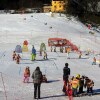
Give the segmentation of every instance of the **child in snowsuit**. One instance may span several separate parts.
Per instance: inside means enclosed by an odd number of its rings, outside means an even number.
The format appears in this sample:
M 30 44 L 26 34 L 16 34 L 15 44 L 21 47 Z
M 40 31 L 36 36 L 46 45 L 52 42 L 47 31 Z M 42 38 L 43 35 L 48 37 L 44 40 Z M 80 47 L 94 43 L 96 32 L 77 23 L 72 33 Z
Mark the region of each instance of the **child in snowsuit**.
M 46 75 L 41 76 L 43 77 L 42 82 L 46 82 L 47 84 L 47 80 Z
M 62 47 L 60 47 L 60 52 L 63 53 L 64 48 Z
M 81 59 L 82 53 L 81 51 L 79 54 L 79 59 Z
M 79 82 L 80 76 L 79 75 L 77 76 L 73 79 L 71 83 L 72 83 L 72 86 L 73 96 L 78 96 L 78 91 L 77 90 L 79 86 Z
M 31 60 L 34 61 L 36 57 L 36 50 L 33 45 L 32 51 Z
M 44 58 L 42 59 L 47 59 L 47 54 L 44 50 Z
M 99 68 L 100 66 L 100 58 L 99 60 Z
M 20 62 L 20 58 L 21 58 L 19 54 L 18 54 L 15 59 L 16 60 L 16 64 L 19 64 Z
M 24 78 L 23 82 L 25 83 L 26 81 L 28 84 L 30 75 L 30 71 L 29 67 L 26 67 L 24 73 Z
M 96 58 L 94 56 L 93 60 L 92 65 L 96 65 Z
M 72 96 L 73 92 L 72 90 L 72 86 L 71 82 L 68 82 L 68 94 L 69 100 L 73 100 Z
M 53 49 L 51 45 L 51 49 L 50 49 L 52 53 Z
M 93 94 L 93 89 L 94 83 L 91 79 L 87 78 L 86 77 L 85 86 L 86 88 L 87 86 L 87 94 L 90 94 L 88 93 Z
M 66 51 L 64 51 L 68 54 L 67 55 L 68 60 L 70 58 L 69 55 L 71 51 L 71 48 L 70 47 L 66 47 Z
M 13 52 L 13 56 L 12 54 L 13 58 L 13 62 L 14 61 L 16 56 L 16 52 L 14 50 Z
M 79 94 L 83 93 L 84 81 L 84 76 L 82 76 L 79 81 Z
M 66 86 L 66 82 L 64 81 L 65 90 L 65 94 L 68 95 L 69 99 L 70 100 L 72 100 L 72 87 L 71 80 L 68 80 L 68 84 Z
M 56 46 L 54 46 L 54 52 L 56 52 Z

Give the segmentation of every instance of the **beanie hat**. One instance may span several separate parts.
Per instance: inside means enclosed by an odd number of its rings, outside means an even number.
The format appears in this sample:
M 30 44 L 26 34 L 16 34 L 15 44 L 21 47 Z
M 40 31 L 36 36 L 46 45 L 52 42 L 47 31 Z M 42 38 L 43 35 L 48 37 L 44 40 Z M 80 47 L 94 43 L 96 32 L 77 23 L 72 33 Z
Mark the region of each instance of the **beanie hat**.
M 65 63 L 65 66 L 68 67 L 68 63 Z

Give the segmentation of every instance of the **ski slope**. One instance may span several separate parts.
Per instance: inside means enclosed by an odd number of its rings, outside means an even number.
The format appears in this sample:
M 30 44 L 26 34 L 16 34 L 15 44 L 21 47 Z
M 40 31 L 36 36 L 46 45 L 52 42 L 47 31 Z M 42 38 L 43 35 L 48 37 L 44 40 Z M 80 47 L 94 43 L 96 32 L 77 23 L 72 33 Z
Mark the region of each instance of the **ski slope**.
M 92 61 L 94 56 L 98 59 L 100 58 L 100 33 L 95 32 L 95 35 L 93 35 L 89 34 L 89 31 L 87 27 L 80 22 L 75 18 L 71 16 L 71 20 L 70 20 L 63 15 L 59 16 L 59 14 L 54 14 L 54 17 L 51 17 L 50 13 L 35 13 L 33 14 L 0 14 L 0 71 L 2 74 L 0 73 L 0 100 L 33 100 L 34 88 L 31 77 L 30 78 L 30 83 L 23 83 L 23 72 L 26 66 L 29 66 L 32 74 L 32 73 L 38 65 L 39 66 L 43 74 L 45 74 L 48 80 L 48 83 L 43 83 L 41 87 L 41 98 L 44 100 L 68 100 L 68 97 L 66 96 L 62 93 L 63 81 L 62 77 L 63 75 L 63 68 L 66 62 L 68 62 L 71 70 L 71 76 L 76 76 L 77 74 L 84 75 L 88 76 L 89 78 L 93 79 L 95 85 L 94 86 L 94 91 L 99 92 L 100 94 L 100 69 L 98 66 L 98 62 L 97 65 L 92 65 Z M 77 59 L 79 54 L 75 52 L 70 52 L 70 58 L 72 59 L 67 59 L 67 54 L 65 53 L 60 53 L 58 48 L 57 52 L 50 52 L 50 47 L 48 47 L 48 38 L 53 38 L 55 37 L 62 38 L 66 38 L 79 47 L 81 51 L 85 52 L 89 49 L 91 50 L 91 54 L 87 57 L 84 52 L 82 56 L 83 59 Z M 28 49 L 30 50 L 26 53 L 20 54 L 22 59 L 21 60 L 20 64 L 16 64 L 12 59 L 12 54 L 15 49 L 16 45 L 20 45 L 23 46 L 23 41 L 26 40 L 29 42 Z M 42 61 L 43 57 L 39 56 L 39 51 L 40 45 L 42 42 L 46 44 L 48 58 L 50 60 Z M 95 96 L 74 97 L 73 100 L 100 100 L 100 95 L 93 95 Z M 37 51 L 37 55 L 36 57 L 37 61 L 33 61 L 33 62 L 30 60 L 31 54 L 32 45 L 34 45 Z M 44 24 L 47 23 L 47 25 Z M 4 81 L 4 86 L 3 84 Z M 84 91 L 86 90 L 85 88 Z

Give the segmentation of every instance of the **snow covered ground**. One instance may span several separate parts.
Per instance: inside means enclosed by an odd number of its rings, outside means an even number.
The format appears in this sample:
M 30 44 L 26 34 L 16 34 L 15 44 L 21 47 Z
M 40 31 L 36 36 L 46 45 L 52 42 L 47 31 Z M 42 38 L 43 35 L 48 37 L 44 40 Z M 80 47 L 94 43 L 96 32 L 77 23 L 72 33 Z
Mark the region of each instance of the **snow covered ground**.
M 52 18 L 49 13 L 36 13 L 34 14 L 0 14 L 0 100 L 33 100 L 33 97 L 34 89 L 31 77 L 30 78 L 30 83 L 23 83 L 23 72 L 26 66 L 30 66 L 31 74 L 34 71 L 37 66 L 39 66 L 44 75 L 45 73 L 48 80 L 48 83 L 43 83 L 41 87 L 41 96 L 43 100 L 68 100 L 68 97 L 64 96 L 62 92 L 63 82 L 62 78 L 63 74 L 63 68 L 66 62 L 68 62 L 71 70 L 71 76 L 75 76 L 78 74 L 85 75 L 91 78 L 95 83 L 94 87 L 94 91 L 99 92 L 100 94 L 100 69 L 98 66 L 98 62 L 97 65 L 92 65 L 92 60 L 94 56 L 98 59 L 100 58 L 100 33 L 95 32 L 94 36 L 90 34 L 88 28 L 74 18 L 72 16 L 71 20 L 70 20 L 63 15 L 59 16 L 59 14 L 55 14 Z M 48 47 L 48 38 L 54 38 L 52 37 L 57 37 L 69 39 L 70 41 L 79 47 L 80 47 L 80 50 L 85 51 L 89 49 L 90 49 L 92 53 L 88 56 L 87 57 L 84 53 L 82 56 L 83 59 L 77 59 L 78 57 L 78 53 L 72 52 L 70 54 L 70 58 L 72 59 L 67 59 L 67 54 L 65 53 L 60 53 L 59 51 L 55 52 L 50 52 L 50 47 Z M 37 51 L 37 55 L 36 59 L 42 59 L 44 58 L 39 56 L 39 49 L 40 45 L 43 41 L 45 43 L 47 48 L 47 52 L 49 60 L 43 61 L 37 61 L 31 62 L 30 57 L 32 45 L 34 45 Z M 23 46 L 23 41 L 26 40 L 29 42 L 29 46 L 28 44 L 29 51 L 26 53 L 20 54 L 22 58 L 21 62 L 20 64 L 16 64 L 12 59 L 12 53 L 15 49 L 16 45 L 20 45 Z M 100 100 L 100 95 L 93 95 L 95 96 L 74 97 L 73 100 Z M 47 25 L 44 24 L 47 23 Z M 4 86 L 3 84 L 4 81 Z

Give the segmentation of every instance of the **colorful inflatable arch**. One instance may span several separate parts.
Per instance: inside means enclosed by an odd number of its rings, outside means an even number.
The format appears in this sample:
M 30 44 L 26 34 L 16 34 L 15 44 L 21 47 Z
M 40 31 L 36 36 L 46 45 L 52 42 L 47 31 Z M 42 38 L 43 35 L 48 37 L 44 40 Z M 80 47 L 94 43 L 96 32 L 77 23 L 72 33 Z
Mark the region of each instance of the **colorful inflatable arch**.
M 17 45 L 15 49 L 15 52 L 18 53 L 22 53 L 22 47 L 19 45 Z

